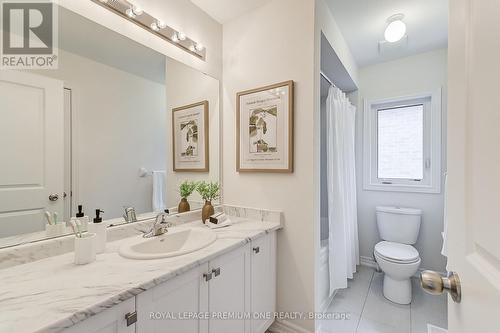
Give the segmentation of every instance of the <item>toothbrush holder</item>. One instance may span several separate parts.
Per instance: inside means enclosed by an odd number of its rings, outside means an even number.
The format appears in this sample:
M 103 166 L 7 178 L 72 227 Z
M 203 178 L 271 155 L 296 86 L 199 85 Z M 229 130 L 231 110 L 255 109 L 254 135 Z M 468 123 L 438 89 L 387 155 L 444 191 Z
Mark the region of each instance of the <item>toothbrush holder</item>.
M 46 233 L 46 237 L 51 238 L 63 235 L 66 232 L 65 223 L 60 223 L 58 224 L 46 224 L 45 227 Z
M 96 233 L 85 233 L 80 237 L 75 237 L 75 241 L 74 245 L 75 249 L 75 264 L 82 265 L 90 263 L 96 260 Z

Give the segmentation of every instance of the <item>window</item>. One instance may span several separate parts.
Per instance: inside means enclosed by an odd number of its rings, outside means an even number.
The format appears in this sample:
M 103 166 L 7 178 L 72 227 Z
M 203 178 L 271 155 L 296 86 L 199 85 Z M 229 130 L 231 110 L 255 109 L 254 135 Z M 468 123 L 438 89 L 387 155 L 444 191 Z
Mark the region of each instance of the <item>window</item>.
M 364 188 L 368 190 L 379 190 L 440 193 L 441 157 L 441 102 L 440 93 L 434 94 L 425 94 L 413 97 L 376 101 L 366 103 L 365 110 L 364 175 Z

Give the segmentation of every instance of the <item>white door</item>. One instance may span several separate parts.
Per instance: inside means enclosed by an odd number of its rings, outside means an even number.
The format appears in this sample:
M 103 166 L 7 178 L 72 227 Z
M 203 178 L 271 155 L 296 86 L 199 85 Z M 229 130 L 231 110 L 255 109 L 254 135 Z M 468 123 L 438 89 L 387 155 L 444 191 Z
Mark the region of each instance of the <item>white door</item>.
M 250 249 L 248 245 L 217 258 L 209 263 L 211 271 L 213 272 L 212 278 L 209 283 L 209 311 L 212 316 L 209 321 L 209 333 L 250 333 L 250 320 L 245 320 L 245 318 L 239 318 L 238 315 L 243 315 L 250 312 L 250 286 L 248 278 L 250 275 Z
M 67 329 L 62 331 L 62 333 L 136 333 L 136 317 L 134 317 L 135 311 L 135 298 L 131 298 L 110 308 L 75 325 Z
M 500 0 L 452 0 L 450 4 L 449 77 L 448 138 L 448 169 L 449 173 L 447 193 L 448 237 L 448 270 L 457 272 L 461 281 L 462 300 L 460 304 L 449 301 L 449 333 L 472 332 L 500 332 L 500 143 L 500 37 Z
M 142 293 L 137 296 L 137 310 L 138 314 L 137 333 L 207 333 L 208 329 L 208 321 L 188 316 L 207 312 L 208 302 L 208 281 L 204 277 L 204 273 L 208 273 L 208 264 L 204 264 L 196 268 L 156 287 L 148 290 Z
M 43 230 L 45 222 L 42 216 L 45 210 L 58 213 L 62 218 L 63 206 L 63 159 L 64 155 L 63 146 L 64 129 L 63 120 L 63 85 L 60 81 L 22 72 L 1 70 L 0 75 L 0 237 Z M 52 194 L 53 201 L 48 200 Z
M 273 314 L 275 310 L 276 296 L 276 274 L 275 270 L 276 264 L 276 233 L 274 232 L 251 242 L 252 249 L 251 256 L 251 313 L 257 315 L 251 322 L 251 333 L 265 333 L 274 320 Z

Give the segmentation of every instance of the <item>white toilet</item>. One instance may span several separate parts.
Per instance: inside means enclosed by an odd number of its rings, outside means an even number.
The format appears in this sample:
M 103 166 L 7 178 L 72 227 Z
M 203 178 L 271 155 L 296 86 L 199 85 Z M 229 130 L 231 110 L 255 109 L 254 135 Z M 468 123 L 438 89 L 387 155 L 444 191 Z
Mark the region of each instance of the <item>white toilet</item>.
M 418 251 L 412 245 L 416 243 L 419 233 L 420 228 L 422 211 L 419 209 L 392 207 L 377 207 L 376 210 L 378 231 L 382 241 L 376 244 L 374 251 L 374 255 L 377 262 L 384 274 L 383 291 L 384 296 L 391 301 L 400 304 L 410 304 L 412 299 L 411 278 L 417 271 L 421 262 Z

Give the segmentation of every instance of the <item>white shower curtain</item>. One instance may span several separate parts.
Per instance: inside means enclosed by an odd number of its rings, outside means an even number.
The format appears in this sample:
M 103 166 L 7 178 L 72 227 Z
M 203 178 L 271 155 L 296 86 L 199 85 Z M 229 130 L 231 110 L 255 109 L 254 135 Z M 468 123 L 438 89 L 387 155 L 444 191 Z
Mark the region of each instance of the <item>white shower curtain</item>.
M 330 285 L 330 297 L 336 289 L 347 288 L 347 279 L 352 279 L 359 261 L 359 248 L 357 218 L 356 186 L 355 151 L 355 119 L 356 109 L 341 90 L 331 85 L 326 103 L 327 135 L 327 164 L 329 239 L 329 263 Z

